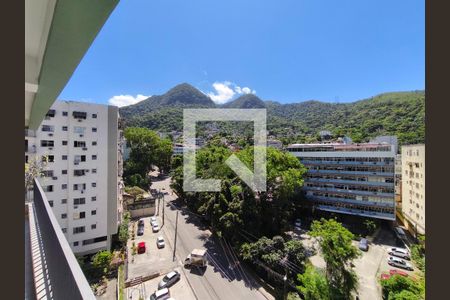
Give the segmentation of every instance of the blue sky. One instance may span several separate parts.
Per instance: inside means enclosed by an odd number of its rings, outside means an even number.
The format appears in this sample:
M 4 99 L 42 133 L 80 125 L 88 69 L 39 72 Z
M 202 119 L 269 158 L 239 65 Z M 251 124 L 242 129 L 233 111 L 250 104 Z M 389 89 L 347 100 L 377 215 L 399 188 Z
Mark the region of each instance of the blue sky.
M 423 0 L 339 0 L 226 0 L 122 0 L 115 9 L 62 92 L 59 99 L 121 105 L 134 103 L 148 96 L 162 94 L 178 83 L 187 82 L 207 93 L 217 102 L 229 101 L 244 93 L 254 93 L 264 100 L 275 100 L 283 103 L 296 102 L 314 99 L 332 102 L 346 102 L 366 98 L 383 92 L 425 89 L 425 16 Z

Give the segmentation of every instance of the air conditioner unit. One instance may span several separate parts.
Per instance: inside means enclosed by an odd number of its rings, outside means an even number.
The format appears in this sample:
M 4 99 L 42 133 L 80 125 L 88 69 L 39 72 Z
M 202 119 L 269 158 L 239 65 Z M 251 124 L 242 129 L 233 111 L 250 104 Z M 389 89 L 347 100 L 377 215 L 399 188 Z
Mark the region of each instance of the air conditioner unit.
M 84 192 L 84 190 L 81 190 L 82 195 Z
M 57 180 L 59 178 L 55 176 L 51 178 L 54 180 Z
M 81 134 L 78 136 L 82 137 L 85 135 Z
M 77 209 L 79 207 L 76 205 L 74 205 L 74 209 Z
M 83 147 L 82 150 L 86 151 L 87 149 L 87 147 Z
M 48 150 L 53 150 L 53 147 L 49 147 Z
M 53 133 L 49 133 L 48 136 L 53 136 Z
M 86 169 L 85 172 L 89 172 L 89 169 Z
M 78 162 L 74 162 L 74 165 L 78 165 L 80 163 Z
M 78 119 L 78 122 L 81 122 L 82 120 L 83 119 Z

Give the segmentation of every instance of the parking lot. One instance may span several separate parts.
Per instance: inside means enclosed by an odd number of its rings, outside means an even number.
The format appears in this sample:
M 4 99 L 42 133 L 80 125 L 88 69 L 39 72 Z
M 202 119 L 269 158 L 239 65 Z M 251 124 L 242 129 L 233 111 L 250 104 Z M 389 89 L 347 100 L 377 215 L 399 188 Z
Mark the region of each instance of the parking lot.
M 410 276 L 414 277 L 420 272 L 414 265 L 412 261 L 407 261 L 414 267 L 414 271 L 410 271 L 392 266 L 388 265 L 388 259 L 390 255 L 388 253 L 389 248 L 394 247 L 405 247 L 402 243 L 398 241 L 393 231 L 387 228 L 381 228 L 375 235 L 373 239 L 369 239 L 369 248 L 367 252 L 361 251 L 362 255 L 354 261 L 355 271 L 358 277 L 359 283 L 358 291 L 359 299 L 370 300 L 377 300 L 381 299 L 382 292 L 379 280 L 382 273 L 388 273 L 391 269 L 400 270 L 406 273 Z M 312 264 L 319 268 L 325 268 L 325 261 L 318 250 L 317 253 L 309 258 Z M 318 249 L 318 243 L 305 232 L 300 236 L 306 247 Z M 352 241 L 357 248 L 359 244 L 357 241 Z
M 140 276 L 145 277 L 157 272 L 160 274 L 158 277 L 145 281 L 140 284 L 127 288 L 125 292 L 128 299 L 134 299 L 138 300 L 141 295 L 146 299 L 157 290 L 158 284 L 167 273 L 173 270 L 177 270 L 181 275 L 180 280 L 169 289 L 171 296 L 176 299 L 196 299 L 184 275 L 184 271 L 178 260 L 172 261 L 173 250 L 171 242 L 167 240 L 174 237 L 167 237 L 162 227 L 157 233 L 152 232 L 152 228 L 150 222 L 150 217 L 142 218 L 144 222 L 144 234 L 140 236 L 135 233 L 135 237 L 134 241 L 130 239 L 128 243 L 129 258 L 128 265 L 128 279 L 132 279 Z M 137 246 L 139 242 L 145 242 L 146 246 L 146 253 L 131 255 L 133 241 Z M 164 238 L 165 244 L 164 248 L 158 249 L 156 241 L 160 235 Z M 158 222 L 161 228 L 162 222 L 161 218 L 157 217 Z M 134 231 L 137 231 L 137 219 Z

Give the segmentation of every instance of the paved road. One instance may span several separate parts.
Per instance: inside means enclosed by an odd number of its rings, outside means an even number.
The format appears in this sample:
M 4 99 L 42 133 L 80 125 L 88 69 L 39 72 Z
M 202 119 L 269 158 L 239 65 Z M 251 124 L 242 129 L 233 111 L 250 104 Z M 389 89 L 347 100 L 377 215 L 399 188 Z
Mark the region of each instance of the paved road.
M 220 243 L 212 238 L 210 231 L 199 222 L 198 218 L 175 207 L 173 203 L 175 196 L 171 195 L 170 185 L 170 177 L 163 180 L 153 182 L 152 188 L 166 191 L 170 194 L 164 196 L 164 207 L 165 224 L 161 227 L 166 236 L 169 237 L 166 241 L 172 249 L 174 243 L 175 221 L 177 212 L 179 213 L 178 220 L 178 233 L 176 245 L 176 259 L 179 263 L 195 248 L 206 248 L 209 254 L 208 265 L 203 275 L 194 269 L 182 269 L 197 299 L 218 299 L 225 300 L 248 299 L 259 299 L 263 300 L 275 299 L 262 289 L 247 273 L 238 272 L 236 268 L 230 268 L 230 264 L 227 260 L 231 260 L 230 254 L 225 255 Z M 162 218 L 162 203 L 161 203 L 160 212 Z

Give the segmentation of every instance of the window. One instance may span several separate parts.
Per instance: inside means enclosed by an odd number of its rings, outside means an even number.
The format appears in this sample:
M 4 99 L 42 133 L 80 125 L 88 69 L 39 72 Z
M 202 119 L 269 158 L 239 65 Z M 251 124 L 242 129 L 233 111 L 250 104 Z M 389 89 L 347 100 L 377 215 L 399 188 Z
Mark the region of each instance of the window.
M 64 116 L 68 116 L 68 112 L 67 111 L 63 111 L 62 114 Z
M 49 155 L 47 156 L 42 156 L 42 162 L 54 162 L 54 155 Z
M 76 126 L 73 128 L 73 132 L 79 134 L 84 134 L 86 128 L 84 127 Z
M 85 218 L 85 212 L 76 212 L 73 214 L 73 218 L 74 220 L 83 219 Z
M 92 210 L 91 213 L 91 215 L 96 215 L 96 210 Z
M 54 147 L 54 141 L 50 140 L 41 140 L 41 147 Z
M 86 147 L 86 142 L 82 141 L 74 141 L 74 147 L 84 147 L 82 148 Z
M 66 175 L 67 174 L 67 170 L 62 170 L 62 175 Z
M 86 155 L 75 155 L 74 159 L 74 163 L 77 164 L 80 162 L 85 162 L 86 160 Z
M 54 132 L 54 126 L 46 125 L 42 125 L 42 131 L 45 132 Z
M 92 160 L 97 160 L 97 155 L 92 155 Z
M 97 132 L 97 128 L 96 127 L 92 127 L 92 132 Z
M 73 242 L 73 246 L 78 246 L 79 242 L 78 241 L 74 241 L 76 242 Z
M 80 226 L 78 227 L 74 227 L 73 230 L 73 234 L 76 234 L 85 232 L 85 226 Z
M 53 192 L 53 185 L 50 185 L 43 187 L 44 191 L 47 192 Z
M 48 120 L 50 117 L 54 117 L 55 116 L 55 112 L 57 112 L 53 109 L 51 109 L 47 112 L 46 117 Z
M 74 190 L 78 190 L 78 189 L 82 190 L 86 189 L 86 184 L 84 183 L 82 184 L 74 184 L 73 187 Z
M 91 201 L 96 201 L 96 196 L 92 196 L 94 197 L 91 197 Z
M 87 113 L 85 112 L 73 111 L 73 113 L 72 114 L 75 119 L 86 119 L 87 115 Z
M 97 114 L 92 114 L 92 118 L 97 118 Z
M 61 228 L 61 229 L 63 233 L 67 233 L 67 228 Z
M 75 198 L 73 199 L 74 205 L 80 205 L 85 204 L 85 198 Z
M 103 237 L 99 237 L 92 239 L 83 240 L 83 245 L 87 245 L 100 242 L 107 241 L 107 236 L 101 236 Z
M 97 141 L 93 141 L 92 144 L 92 146 L 96 146 L 97 145 Z
M 61 189 L 65 190 L 66 188 L 67 190 L 67 184 L 62 184 Z
M 54 173 L 53 170 L 44 170 L 46 171 L 42 171 L 42 176 L 45 177 L 53 177 Z
M 92 224 L 91 227 L 92 231 L 94 229 L 96 229 L 96 224 Z
M 53 200 L 49 200 L 48 202 L 51 207 L 53 207 Z
M 67 203 L 67 199 L 62 199 L 61 202 L 61 204 L 66 204 Z
M 68 131 L 68 127 L 66 126 L 62 126 L 62 131 Z
M 67 146 L 68 143 L 67 140 L 63 140 L 62 143 L 63 146 Z
M 64 219 L 68 218 L 67 217 L 67 215 L 68 214 L 65 213 L 61 214 L 61 218 Z
M 92 173 L 95 174 L 97 173 L 97 169 L 92 169 Z
M 85 170 L 83 169 L 79 170 L 74 170 L 74 176 L 84 176 L 85 174 Z
M 67 160 L 67 155 L 62 155 L 62 160 Z

